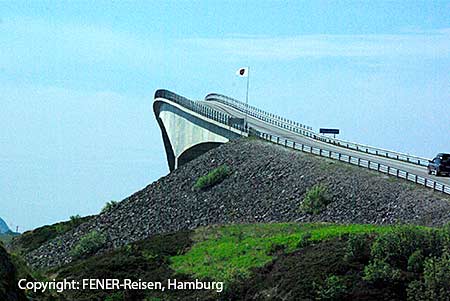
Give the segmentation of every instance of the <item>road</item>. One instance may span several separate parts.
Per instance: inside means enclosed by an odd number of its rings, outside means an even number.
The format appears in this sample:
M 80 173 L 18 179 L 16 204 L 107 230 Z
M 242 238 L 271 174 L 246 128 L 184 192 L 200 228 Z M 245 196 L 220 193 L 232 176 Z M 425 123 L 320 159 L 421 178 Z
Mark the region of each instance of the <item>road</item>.
M 446 185 L 450 185 L 450 177 L 437 177 L 433 175 L 428 175 L 426 167 L 409 163 L 362 152 L 341 147 L 320 141 L 298 134 L 289 131 L 285 129 L 274 126 L 251 116 L 247 116 L 247 120 L 249 125 L 259 131 L 285 138 L 292 141 L 314 147 L 320 148 L 329 151 L 334 151 L 346 155 L 358 157 L 376 163 L 382 164 L 409 172 L 425 178 L 431 179 Z M 245 118 L 245 114 L 243 112 L 217 101 L 201 101 L 200 103 L 217 110 L 239 118 Z

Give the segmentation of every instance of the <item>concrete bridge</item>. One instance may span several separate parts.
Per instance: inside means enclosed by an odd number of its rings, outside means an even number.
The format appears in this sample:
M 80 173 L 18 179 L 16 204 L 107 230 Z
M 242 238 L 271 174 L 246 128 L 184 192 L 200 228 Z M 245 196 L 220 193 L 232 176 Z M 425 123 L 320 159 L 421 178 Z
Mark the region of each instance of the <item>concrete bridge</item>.
M 202 100 L 194 101 L 176 94 L 167 90 L 156 90 L 153 109 L 161 131 L 170 171 L 171 171 L 215 147 L 230 140 L 252 134 L 264 139 L 296 149 L 347 162 L 365 168 L 372 169 L 412 181 L 437 190 L 450 194 L 450 178 L 437 177 L 429 174 L 426 169 L 429 159 L 338 139 L 326 137 L 314 131 L 312 127 L 276 115 L 246 104 L 232 98 L 218 94 L 209 94 Z
M 153 104 L 153 109 L 158 123 L 161 129 L 163 141 L 166 153 L 170 171 L 215 147 L 232 139 L 236 139 L 247 134 L 243 128 L 228 126 L 229 115 L 214 110 L 197 102 L 192 101 L 188 99 L 166 90 L 158 90 L 155 94 L 155 100 Z

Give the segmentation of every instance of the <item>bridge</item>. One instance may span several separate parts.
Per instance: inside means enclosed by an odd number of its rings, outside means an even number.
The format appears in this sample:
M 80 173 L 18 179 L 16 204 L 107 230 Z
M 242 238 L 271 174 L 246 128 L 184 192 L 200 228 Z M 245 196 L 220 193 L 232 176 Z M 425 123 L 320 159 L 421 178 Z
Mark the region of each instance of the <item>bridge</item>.
M 169 167 L 171 171 L 215 147 L 234 139 L 251 135 L 297 150 L 349 163 L 357 166 L 411 181 L 430 188 L 450 195 L 450 178 L 438 177 L 428 174 L 427 165 L 429 159 L 380 148 L 334 138 L 326 137 L 316 132 L 310 126 L 278 116 L 221 94 L 208 94 L 204 100 L 191 100 L 167 90 L 156 90 L 153 105 L 154 113 L 161 131 Z

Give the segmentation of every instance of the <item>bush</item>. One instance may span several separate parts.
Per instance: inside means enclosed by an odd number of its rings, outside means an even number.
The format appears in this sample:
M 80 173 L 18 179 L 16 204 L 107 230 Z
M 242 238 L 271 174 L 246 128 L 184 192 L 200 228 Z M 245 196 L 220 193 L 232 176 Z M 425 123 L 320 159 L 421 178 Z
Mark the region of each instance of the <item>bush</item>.
M 411 272 L 420 273 L 423 271 L 424 256 L 423 255 L 421 250 L 416 250 L 416 251 L 412 253 L 408 260 L 407 270 Z
M 110 210 L 118 205 L 118 202 L 113 200 L 108 202 L 104 205 L 104 206 L 101 211 L 101 213 L 103 213 Z
M 76 259 L 81 258 L 94 253 L 102 247 L 106 243 L 106 239 L 104 235 L 94 230 L 83 236 L 70 252 L 71 256 Z
M 328 193 L 326 186 L 320 184 L 316 184 L 307 190 L 306 194 L 301 206 L 301 210 L 306 213 L 313 214 L 318 214 L 325 209 L 327 205 L 332 201 Z
M 412 281 L 408 287 L 407 292 L 408 300 L 448 300 L 450 293 L 450 253 L 444 252 L 441 257 L 430 257 L 425 260 L 424 266 L 423 281 Z
M 420 251 L 424 257 L 433 256 L 439 256 L 442 254 L 443 238 L 443 231 L 439 230 L 429 230 L 416 226 L 399 226 L 394 227 L 393 231 L 381 234 L 376 238 L 371 248 L 371 255 L 376 259 L 383 260 L 390 264 L 403 270 L 407 270 L 408 265 L 408 261 L 413 253 Z
M 376 259 L 364 268 L 364 274 L 363 279 L 368 282 L 372 283 L 381 282 L 389 282 L 399 280 L 401 276 L 400 270 L 394 268 L 389 264 L 382 260 Z
M 193 187 L 196 190 L 204 190 L 223 181 L 230 173 L 230 169 L 226 165 L 222 165 L 210 171 L 210 172 L 206 175 L 199 177 Z
M 327 278 L 322 286 L 321 285 L 317 291 L 317 299 L 320 300 L 341 300 L 344 295 L 345 295 L 347 291 L 347 287 L 344 281 L 341 277 L 333 275 Z
M 367 236 L 364 234 L 352 234 L 354 233 L 350 234 L 347 241 L 345 254 L 344 256 L 344 260 L 348 261 L 355 260 L 359 260 L 363 258 L 365 254 L 366 247 L 367 241 Z

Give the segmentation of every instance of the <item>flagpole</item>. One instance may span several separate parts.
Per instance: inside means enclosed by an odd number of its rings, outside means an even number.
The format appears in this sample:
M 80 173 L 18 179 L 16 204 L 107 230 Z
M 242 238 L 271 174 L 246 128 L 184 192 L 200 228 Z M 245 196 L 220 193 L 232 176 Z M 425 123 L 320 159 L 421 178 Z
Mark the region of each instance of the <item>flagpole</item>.
M 248 127 L 248 99 L 249 85 L 250 69 L 249 65 L 248 67 L 247 82 L 246 99 L 246 103 L 245 118 L 245 122 L 244 126 L 247 127 Z

